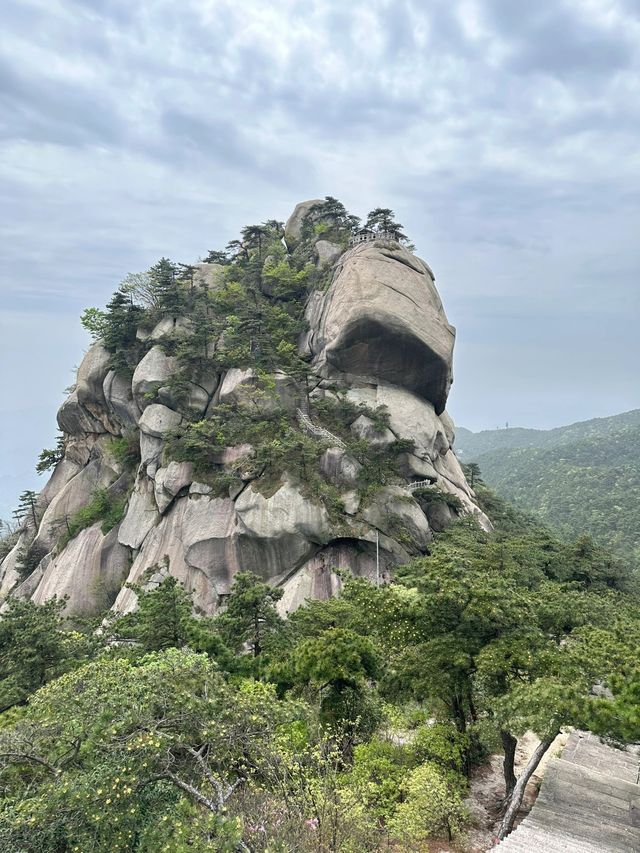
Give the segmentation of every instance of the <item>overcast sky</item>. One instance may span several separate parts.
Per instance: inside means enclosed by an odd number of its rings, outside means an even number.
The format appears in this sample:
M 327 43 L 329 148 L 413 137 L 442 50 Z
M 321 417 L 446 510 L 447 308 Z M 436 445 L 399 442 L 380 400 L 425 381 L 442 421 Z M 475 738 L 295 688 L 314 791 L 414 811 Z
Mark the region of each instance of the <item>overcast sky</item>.
M 360 216 L 375 206 L 390 206 L 432 268 L 450 320 L 458 330 L 451 412 L 458 423 L 477 430 L 503 424 L 548 427 L 640 407 L 639 283 L 640 181 L 640 0 L 279 0 L 2 0 L 0 14 L 1 373 L 1 518 L 20 490 L 34 484 L 33 464 L 40 450 L 55 440 L 55 411 L 89 342 L 77 319 L 84 307 L 104 304 L 126 273 L 147 268 L 163 254 L 185 263 L 227 243 L 243 225 L 270 218 L 285 219 L 298 200 L 331 194 Z

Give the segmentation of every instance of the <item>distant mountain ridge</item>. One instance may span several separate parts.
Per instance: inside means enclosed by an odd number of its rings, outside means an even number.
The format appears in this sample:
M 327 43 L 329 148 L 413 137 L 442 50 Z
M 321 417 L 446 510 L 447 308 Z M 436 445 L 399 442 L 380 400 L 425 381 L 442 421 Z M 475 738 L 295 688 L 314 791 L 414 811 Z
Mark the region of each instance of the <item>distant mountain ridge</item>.
M 559 533 L 568 536 L 590 535 L 601 544 L 612 548 L 614 554 L 640 567 L 640 408 L 618 415 L 581 422 L 549 430 L 510 428 L 475 433 L 460 427 L 456 435 L 456 452 L 464 463 L 477 462 L 487 483 L 506 499 L 533 513 Z
M 552 447 L 590 437 L 602 437 L 614 434 L 627 427 L 634 428 L 640 427 L 640 408 L 628 412 L 603 418 L 597 418 L 547 430 L 514 427 L 482 431 L 475 433 L 463 427 L 458 427 L 456 431 L 456 453 L 464 462 L 477 461 L 478 455 L 497 450 L 507 450 L 525 447 Z

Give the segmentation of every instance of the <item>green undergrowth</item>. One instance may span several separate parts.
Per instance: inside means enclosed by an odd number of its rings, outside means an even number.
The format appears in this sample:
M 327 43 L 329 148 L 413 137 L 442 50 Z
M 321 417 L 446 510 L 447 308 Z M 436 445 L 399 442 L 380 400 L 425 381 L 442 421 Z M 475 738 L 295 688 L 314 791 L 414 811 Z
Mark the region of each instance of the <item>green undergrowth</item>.
M 115 497 L 106 489 L 98 489 L 94 493 L 90 502 L 69 518 L 63 519 L 59 524 L 61 531 L 57 544 L 58 551 L 62 551 L 81 531 L 101 520 L 101 533 L 106 534 L 119 524 L 123 519 L 129 495 Z

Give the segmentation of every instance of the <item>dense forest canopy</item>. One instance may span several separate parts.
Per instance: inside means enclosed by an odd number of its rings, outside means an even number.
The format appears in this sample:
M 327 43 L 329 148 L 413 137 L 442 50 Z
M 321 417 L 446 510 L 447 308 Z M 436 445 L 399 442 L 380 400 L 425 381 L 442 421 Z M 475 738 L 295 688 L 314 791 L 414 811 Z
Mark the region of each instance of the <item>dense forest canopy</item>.
M 511 510 L 480 484 L 477 490 L 499 526 L 490 536 L 464 518 L 437 537 L 429 554 L 400 569 L 393 584 L 378 587 L 364 580 L 347 579 L 340 599 L 310 602 L 284 622 L 274 610 L 279 591 L 248 574 L 238 575 L 226 609 L 213 619 L 192 616 L 190 595 L 171 577 L 152 590 L 139 589 L 139 610 L 125 617 L 109 617 L 97 635 L 89 624 L 72 630 L 62 617 L 63 603 L 54 600 L 43 606 L 13 600 L 0 623 L 1 784 L 0 846 L 15 851 L 94 850 L 100 851 L 211 850 L 375 850 L 390 842 L 406 850 L 430 837 L 462 837 L 469 818 L 464 801 L 471 769 L 502 745 L 505 751 L 505 793 L 515 786 L 513 755 L 518 738 L 530 728 L 547 742 L 565 725 L 585 726 L 619 742 L 640 737 L 638 710 L 640 633 L 637 597 L 624 570 L 586 539 L 567 545 Z M 613 698 L 603 698 L 595 684 L 612 689 Z
M 638 569 L 640 565 L 640 464 L 638 453 L 640 442 L 640 409 L 610 418 L 596 419 L 548 431 L 509 429 L 473 433 L 459 429 L 457 443 L 463 461 L 477 461 L 486 480 L 499 494 L 523 509 L 533 513 L 556 532 L 568 538 L 587 532 L 600 544 L 611 548 L 616 555 Z

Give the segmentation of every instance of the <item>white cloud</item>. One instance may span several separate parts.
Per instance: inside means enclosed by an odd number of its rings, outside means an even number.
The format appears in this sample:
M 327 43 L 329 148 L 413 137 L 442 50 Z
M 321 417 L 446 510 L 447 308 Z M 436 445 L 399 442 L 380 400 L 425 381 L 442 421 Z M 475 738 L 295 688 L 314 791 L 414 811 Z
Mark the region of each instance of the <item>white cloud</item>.
M 1 286 L 5 305 L 54 313 L 59 328 L 76 330 L 80 308 L 104 302 L 126 272 L 147 266 L 163 253 L 185 261 L 225 244 L 247 222 L 286 215 L 299 199 L 332 193 L 360 215 L 378 204 L 391 205 L 434 267 L 450 314 L 460 328 L 453 414 L 476 426 L 509 400 L 508 420 L 529 417 L 530 373 L 508 349 L 535 329 L 537 346 L 560 355 L 567 344 L 554 317 L 570 324 L 579 298 L 581 320 L 597 337 L 612 303 L 627 313 L 637 304 L 637 231 L 640 111 L 638 99 L 640 22 L 625 0 L 561 0 L 527 5 L 507 0 L 352 0 L 284 0 L 277 4 L 251 0 L 4 0 L 0 48 L 0 208 L 2 215 Z M 594 389 L 588 339 L 571 339 L 571 374 L 545 375 L 550 404 L 537 406 L 537 424 L 558 422 L 557 399 L 571 400 L 575 418 L 591 415 L 590 405 L 638 405 L 632 359 L 619 354 L 636 346 L 632 326 L 623 323 L 617 337 L 615 393 L 604 369 Z M 37 366 L 44 386 L 60 384 L 59 367 L 44 357 Z M 496 382 L 486 381 L 495 363 L 486 341 L 496 353 L 509 352 Z M 567 380 L 586 391 L 582 398 L 566 394 Z M 22 360 L 34 357 L 25 339 Z M 603 279 L 614 303 L 603 300 Z

